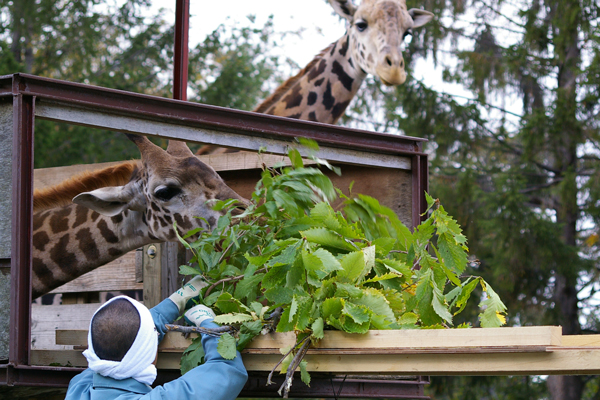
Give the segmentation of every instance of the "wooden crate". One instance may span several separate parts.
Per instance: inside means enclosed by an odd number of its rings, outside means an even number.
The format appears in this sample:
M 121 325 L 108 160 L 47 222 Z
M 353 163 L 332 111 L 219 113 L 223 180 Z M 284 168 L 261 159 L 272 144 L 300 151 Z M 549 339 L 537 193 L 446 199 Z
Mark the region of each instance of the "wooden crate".
M 399 330 L 369 331 L 366 335 L 350 334 L 338 331 L 326 331 L 323 339 L 307 352 L 308 371 L 341 374 L 402 375 L 469 375 L 600 374 L 600 335 L 561 335 L 562 327 L 547 326 L 543 327 L 520 327 L 429 330 Z M 281 358 L 281 349 L 292 346 L 295 342 L 295 335 L 291 333 L 275 333 L 258 337 L 241 353 L 248 372 L 269 372 Z M 85 366 L 86 362 L 80 352 L 87 346 L 87 330 L 66 330 L 56 332 L 57 345 L 72 345 L 72 350 L 56 351 L 32 351 L 32 364 L 45 365 L 50 360 L 76 366 Z M 158 369 L 179 369 L 179 363 L 182 353 L 191 341 L 178 333 L 169 332 L 159 347 Z

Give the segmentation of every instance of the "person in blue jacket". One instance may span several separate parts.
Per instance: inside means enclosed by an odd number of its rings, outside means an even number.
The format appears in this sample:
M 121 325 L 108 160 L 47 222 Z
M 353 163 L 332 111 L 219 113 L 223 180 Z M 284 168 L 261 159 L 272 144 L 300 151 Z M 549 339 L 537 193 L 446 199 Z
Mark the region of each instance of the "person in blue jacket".
M 190 299 L 199 295 L 201 280 L 196 277 L 179 290 L 150 310 L 140 303 L 126 296 L 119 296 L 112 299 L 99 308 L 91 319 L 88 337 L 88 349 L 83 353 L 88 361 L 89 368 L 73 378 L 70 382 L 65 400 L 88 400 L 181 399 L 232 400 L 236 398 L 247 381 L 247 374 L 239 352 L 233 360 L 226 360 L 220 356 L 217 350 L 218 338 L 206 335 L 202 336 L 202 345 L 205 351 L 205 362 L 177 379 L 155 388 L 150 387 L 157 375 L 156 364 L 158 344 L 166 333 L 165 324 L 172 323 L 181 313 Z M 188 310 L 185 314 L 186 319 L 198 326 L 206 328 L 214 328 L 219 327 L 212 321 L 215 315 L 211 309 L 202 305 L 197 305 Z

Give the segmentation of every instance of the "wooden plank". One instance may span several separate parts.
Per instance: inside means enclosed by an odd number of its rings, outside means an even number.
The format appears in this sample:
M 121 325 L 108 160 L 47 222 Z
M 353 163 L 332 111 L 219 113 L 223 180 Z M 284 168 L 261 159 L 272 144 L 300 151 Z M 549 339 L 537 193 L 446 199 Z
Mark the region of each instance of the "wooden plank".
M 360 352 L 373 354 L 373 350 L 382 350 L 376 353 L 399 350 L 422 350 L 441 349 L 447 352 L 458 349 L 476 352 L 488 348 L 490 352 L 497 352 L 504 348 L 514 352 L 533 351 L 545 351 L 548 346 L 560 347 L 561 343 L 561 327 L 549 326 L 540 327 L 523 327 L 456 329 L 436 330 L 372 330 L 365 334 L 350 334 L 339 331 L 326 331 L 323 339 L 316 343 L 313 349 L 320 349 L 332 352 L 348 349 L 356 353 Z M 279 354 L 279 349 L 292 346 L 297 341 L 294 332 L 285 333 L 273 333 L 256 337 L 246 348 L 252 350 L 264 350 L 262 354 Z M 168 332 L 161 344 L 161 348 L 184 351 L 191 342 L 192 338 L 185 339 L 182 334 L 177 332 Z M 61 335 L 71 338 L 75 342 L 62 344 L 87 345 L 87 331 L 81 332 L 64 332 L 57 333 L 57 338 Z
M 310 354 L 306 355 L 307 369 L 311 372 L 326 372 L 339 374 L 404 375 L 559 375 L 600 375 L 600 349 L 588 349 L 586 350 L 566 350 L 544 353 L 504 353 L 482 354 L 403 354 L 399 355 L 389 354 L 367 355 L 316 355 Z M 86 367 L 87 363 L 79 350 L 32 350 L 31 355 L 32 365 L 41 365 L 57 364 Z M 268 372 L 275 366 L 282 355 L 267 355 L 245 354 L 242 357 L 247 370 Z M 171 352 L 160 352 L 157 367 L 161 369 L 179 369 L 180 354 Z
M 87 273 L 51 291 L 50 293 L 69 293 L 99 291 L 112 291 L 141 290 L 143 287 L 143 283 L 137 282 L 135 270 L 135 251 L 132 251 L 113 261 L 105 265 Z
M 250 152 L 240 151 L 241 152 L 198 156 L 198 158 L 209 165 L 217 171 L 231 171 L 253 169 L 261 169 L 264 164 L 270 167 L 280 164 L 285 165 L 291 164 L 287 156 L 268 154 L 258 154 L 254 152 Z M 69 166 L 34 169 L 34 189 L 40 189 L 58 184 L 75 175 L 88 171 L 93 171 L 121 164 L 124 161 L 117 161 L 92 164 L 80 164 Z M 305 164 L 314 164 L 313 160 L 304 160 Z
M 32 349 L 65 349 L 68 347 L 62 346 L 56 346 L 55 333 L 56 329 L 71 330 L 84 330 L 87 332 L 92 315 L 100 306 L 99 302 L 94 304 L 58 305 L 42 305 L 32 304 L 32 315 L 31 334 L 32 340 Z

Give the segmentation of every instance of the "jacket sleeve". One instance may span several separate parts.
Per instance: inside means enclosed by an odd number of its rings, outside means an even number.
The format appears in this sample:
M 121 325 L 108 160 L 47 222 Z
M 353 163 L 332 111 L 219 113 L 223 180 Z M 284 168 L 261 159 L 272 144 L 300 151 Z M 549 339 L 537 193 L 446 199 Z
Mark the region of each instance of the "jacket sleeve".
M 91 397 L 90 391 L 92 387 L 93 383 L 93 372 L 88 368 L 81 373 L 72 378 L 69 384 L 65 399 L 66 400 L 89 400 Z
M 158 386 L 141 398 L 145 400 L 172 399 L 203 400 L 233 400 L 237 397 L 247 381 L 247 372 L 244 366 L 239 351 L 233 360 L 224 360 L 217 351 L 217 345 L 220 338 L 202 335 L 202 344 L 205 351 L 205 363 L 188 372 L 183 376 L 162 386 Z M 219 326 L 209 320 L 203 322 L 201 326 L 207 328 L 215 328 Z
M 159 333 L 158 341 L 161 342 L 164 336 L 167 331 L 165 325 L 173 323 L 173 321 L 179 317 L 179 310 L 177 306 L 173 301 L 168 298 L 160 303 L 154 307 L 150 309 L 151 314 L 153 318 L 155 325 Z

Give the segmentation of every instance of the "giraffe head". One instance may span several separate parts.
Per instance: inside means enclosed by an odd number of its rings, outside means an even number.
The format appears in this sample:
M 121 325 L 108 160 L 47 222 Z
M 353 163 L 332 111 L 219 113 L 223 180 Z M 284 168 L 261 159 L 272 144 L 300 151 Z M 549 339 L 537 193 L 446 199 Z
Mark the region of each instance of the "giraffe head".
M 405 83 L 406 75 L 401 47 L 405 37 L 411 34 L 411 29 L 423 26 L 433 18 L 433 13 L 418 9 L 407 10 L 405 0 L 363 0 L 358 7 L 353 4 L 352 0 L 328 0 L 335 11 L 349 22 L 349 33 L 351 45 L 352 58 L 364 72 L 378 76 L 385 85 L 399 85 Z
M 243 204 L 248 204 L 246 200 L 233 191 L 212 168 L 199 160 L 183 142 L 171 141 L 166 151 L 155 145 L 144 136 L 127 134 L 141 151 L 141 164 L 138 170 L 134 172 L 130 181 L 122 186 L 105 187 L 77 195 L 72 202 L 89 208 L 103 215 L 111 217 L 114 222 L 129 221 L 122 229 L 125 237 L 133 235 L 146 236 L 152 241 L 171 241 L 178 240 L 172 227 L 175 221 L 180 234 L 196 228 L 209 229 L 214 227 L 218 219 L 226 211 L 216 211 L 211 208 L 216 200 L 236 199 Z

